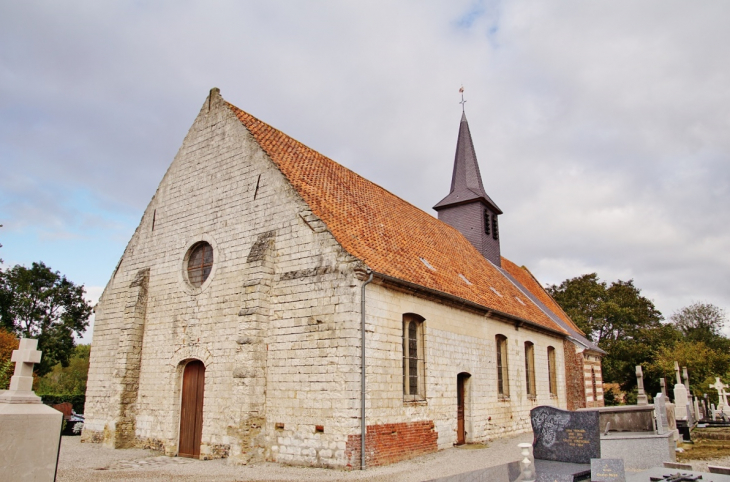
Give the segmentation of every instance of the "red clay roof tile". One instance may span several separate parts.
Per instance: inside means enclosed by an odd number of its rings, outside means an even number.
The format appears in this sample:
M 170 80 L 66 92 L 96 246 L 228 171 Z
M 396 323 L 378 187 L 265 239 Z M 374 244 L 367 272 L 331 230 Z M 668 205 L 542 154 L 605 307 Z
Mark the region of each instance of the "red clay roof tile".
M 520 303 L 516 297 L 524 298 L 521 292 L 492 264 L 477 251 L 458 231 L 384 189 L 232 105 L 227 104 L 233 112 L 317 216 L 322 220 L 343 248 L 376 272 L 467 300 L 490 309 L 526 320 L 561 333 L 566 332 L 531 302 Z M 434 269 L 428 268 L 420 258 L 426 260 Z M 458 274 L 468 279 L 471 284 L 467 284 Z M 503 295 L 499 297 L 491 288 Z

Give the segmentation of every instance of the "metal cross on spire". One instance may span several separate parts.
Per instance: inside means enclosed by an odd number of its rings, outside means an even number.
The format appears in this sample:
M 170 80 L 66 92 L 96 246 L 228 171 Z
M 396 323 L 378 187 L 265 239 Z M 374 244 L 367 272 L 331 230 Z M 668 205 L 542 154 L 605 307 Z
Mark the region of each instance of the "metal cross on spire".
M 462 106 L 462 112 L 466 111 L 465 110 L 465 105 L 463 105 L 467 102 L 464 98 L 464 89 L 463 84 L 458 91 L 461 93 L 461 102 L 459 102 Z

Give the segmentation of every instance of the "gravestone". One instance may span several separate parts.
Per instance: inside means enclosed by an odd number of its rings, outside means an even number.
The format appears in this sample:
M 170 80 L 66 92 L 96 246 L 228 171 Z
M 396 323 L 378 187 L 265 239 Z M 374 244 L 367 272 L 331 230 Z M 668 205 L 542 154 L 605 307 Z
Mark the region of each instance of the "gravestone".
M 696 419 L 694 408 L 693 397 L 690 388 L 688 372 L 686 367 L 682 367 L 682 373 L 685 387 L 687 391 L 688 396 L 686 410 L 687 408 L 687 420 L 689 425 L 692 426 Z
M 728 386 L 722 383 L 719 377 L 716 377 L 716 383 L 710 386 L 710 388 L 713 388 L 718 391 L 718 402 L 717 411 L 723 411 L 724 407 L 728 405 L 727 396 L 725 390 Z
M 11 361 L 15 361 L 15 371 L 8 390 L 0 394 L 0 464 L 2 480 L 23 481 L 51 481 L 55 479 L 56 465 L 60 441 L 60 434 L 63 417 L 62 413 L 42 404 L 41 399 L 32 392 L 33 364 L 40 362 L 41 352 L 37 350 L 37 339 L 21 339 L 19 349 L 13 351 Z
M 677 382 L 674 387 L 675 418 L 678 421 L 688 421 L 688 410 L 687 412 L 688 398 L 687 390 L 682 382 L 678 362 L 675 361 L 675 373 Z
M 642 370 L 641 365 L 636 365 L 636 373 L 638 390 L 637 401 L 637 405 L 648 405 L 648 398 L 644 391 L 643 374 Z
M 710 408 L 711 415 L 711 419 L 716 422 L 717 416 L 716 408 L 714 403 L 711 403 Z
M 657 434 L 661 435 L 666 433 L 669 429 L 669 423 L 667 413 L 666 402 L 666 398 L 663 393 L 658 393 L 654 400 Z
M 666 385 L 666 381 L 665 378 L 660 378 L 661 393 L 666 397 L 668 396 Z
M 530 411 L 531 421 L 534 435 L 533 450 L 534 459 L 539 459 L 582 464 L 588 464 L 592 458 L 600 458 L 600 446 L 599 413 L 595 411 L 584 411 L 572 412 L 555 408 L 550 406 L 539 406 Z
M 591 459 L 591 482 L 626 482 L 624 463 L 622 459 Z

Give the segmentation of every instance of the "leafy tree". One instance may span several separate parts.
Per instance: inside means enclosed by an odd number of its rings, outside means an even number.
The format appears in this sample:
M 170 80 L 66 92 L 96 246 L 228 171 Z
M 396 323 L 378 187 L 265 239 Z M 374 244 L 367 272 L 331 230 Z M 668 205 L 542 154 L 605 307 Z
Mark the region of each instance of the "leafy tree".
M 730 341 L 722 335 L 722 329 L 727 320 L 724 310 L 714 305 L 707 303 L 701 303 L 697 302 L 692 304 L 677 311 L 670 316 L 670 320 L 676 329 L 681 332 L 688 341 L 700 342 L 714 349 L 729 351 L 730 349 Z
M 687 367 L 690 378 L 690 389 L 694 395 L 699 396 L 707 391 L 708 381 L 713 384 L 715 375 L 725 374 L 730 368 L 730 353 L 714 349 L 699 341 L 682 340 L 671 346 L 665 346 L 656 351 L 655 359 L 650 363 L 648 369 L 649 373 L 655 374 L 657 378 L 663 377 L 667 379 L 669 385 L 673 385 L 676 379 L 674 365 L 675 361 L 679 363 L 679 367 Z
M 84 285 L 76 285 L 41 262 L 32 264 L 31 269 L 19 265 L 4 271 L 0 270 L 0 326 L 17 336 L 38 339 L 38 349 L 43 351 L 41 363 L 36 366 L 36 372 L 40 377 L 48 373 L 57 362 L 67 367 L 75 346 L 74 334 L 81 335 L 87 327 L 92 308 L 84 298 Z
M 37 395 L 54 394 L 83 395 L 86 391 L 86 387 L 89 365 L 90 345 L 77 345 L 67 367 L 64 367 L 60 364 L 55 365 L 49 373 L 37 379 L 35 388 Z
M 596 272 L 563 281 L 560 285 L 548 286 L 547 290 L 566 312 L 586 334 L 593 341 L 609 354 L 603 359 L 603 375 L 605 381 L 620 383 L 622 390 L 627 392 L 636 386 L 635 366 L 653 359 L 653 354 L 659 347 L 673 344 L 677 337 L 676 331 L 670 326 L 662 325 L 663 316 L 649 299 L 642 296 L 640 290 L 633 284 L 633 280 L 625 281 L 618 280 L 609 284 L 600 280 Z
M 14 363 L 11 361 L 12 351 L 17 349 L 19 345 L 19 340 L 13 335 L 0 327 L 0 390 L 4 390 L 8 388 L 13 371 Z

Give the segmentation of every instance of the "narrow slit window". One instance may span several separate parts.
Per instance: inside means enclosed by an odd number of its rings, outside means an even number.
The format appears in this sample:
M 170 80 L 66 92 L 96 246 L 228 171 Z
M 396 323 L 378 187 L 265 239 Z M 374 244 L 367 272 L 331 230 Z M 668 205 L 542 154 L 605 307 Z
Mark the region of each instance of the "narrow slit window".
M 536 384 L 535 377 L 534 354 L 534 343 L 527 341 L 529 342 L 525 342 L 525 362 L 526 384 L 528 398 L 536 398 Z
M 493 214 L 492 219 L 492 235 L 493 239 L 497 240 L 499 237 L 497 216 Z
M 403 383 L 404 399 L 409 400 L 419 400 L 424 398 L 425 392 L 425 373 L 423 333 L 423 318 L 410 314 L 404 316 L 403 325 Z
M 489 211 L 486 208 L 484 211 L 484 230 L 485 234 L 489 235 L 490 233 L 490 224 L 491 224 Z
M 498 396 L 501 398 L 509 398 L 508 358 L 507 353 L 507 338 L 502 335 L 496 335 L 496 348 L 497 370 L 497 378 Z
M 549 383 L 549 390 L 551 396 L 557 397 L 557 378 L 556 361 L 555 348 L 551 346 L 547 348 L 548 361 Z

